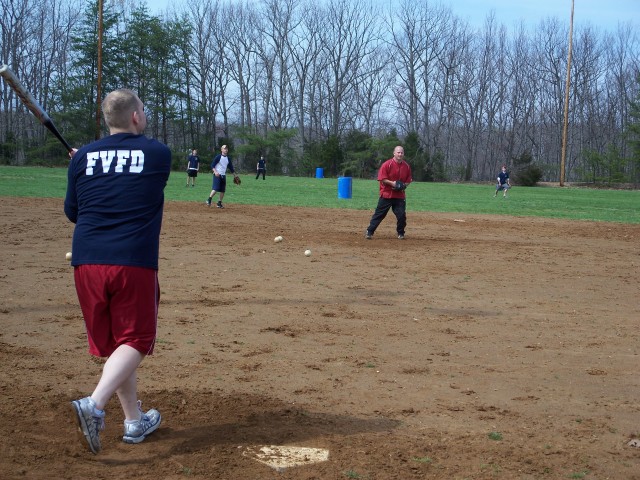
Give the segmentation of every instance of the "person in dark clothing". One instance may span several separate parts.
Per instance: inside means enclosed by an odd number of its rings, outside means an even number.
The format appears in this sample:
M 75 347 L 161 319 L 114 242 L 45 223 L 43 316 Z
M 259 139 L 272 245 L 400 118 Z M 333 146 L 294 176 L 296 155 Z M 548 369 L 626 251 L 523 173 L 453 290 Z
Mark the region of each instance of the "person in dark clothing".
M 507 198 L 507 190 L 511 187 L 510 183 L 509 174 L 506 165 L 502 165 L 501 172 L 498 174 L 496 188 L 494 195 L 495 198 L 499 191 L 503 190 L 503 197 Z
M 262 173 L 263 180 L 265 180 L 266 168 L 266 162 L 264 158 L 264 156 L 261 156 L 257 164 L 257 173 L 256 178 L 257 180 Z
M 198 173 L 200 160 L 197 154 L 197 150 L 193 148 L 191 155 L 188 156 L 187 175 L 187 188 L 191 183 L 191 187 L 195 187 L 195 183 Z
M 101 451 L 100 431 L 104 429 L 105 407 L 115 392 L 118 397 L 125 416 L 123 442 L 140 443 L 160 426 L 162 416 L 155 408 L 143 413 L 137 394 L 137 370 L 143 359 L 154 351 L 160 290 L 158 280 L 159 244 L 164 202 L 164 191 L 171 169 L 171 152 L 167 146 L 143 135 L 147 123 L 143 103 L 132 90 L 120 89 L 107 94 L 101 106 L 110 135 L 72 152 L 64 208 L 65 216 L 75 224 L 72 243 L 72 262 L 76 289 L 86 328 L 90 354 L 107 358 L 97 385 L 91 395 L 71 402 L 75 417 L 92 453 Z

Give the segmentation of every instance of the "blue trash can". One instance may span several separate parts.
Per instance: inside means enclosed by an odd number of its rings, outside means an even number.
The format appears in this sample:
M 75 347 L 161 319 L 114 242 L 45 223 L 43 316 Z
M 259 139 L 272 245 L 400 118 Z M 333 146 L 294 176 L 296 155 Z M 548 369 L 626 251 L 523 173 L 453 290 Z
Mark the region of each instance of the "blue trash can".
M 316 167 L 316 178 L 323 178 L 323 168 L 318 167 L 317 169 Z
M 338 177 L 338 198 L 347 199 L 352 199 L 352 177 Z

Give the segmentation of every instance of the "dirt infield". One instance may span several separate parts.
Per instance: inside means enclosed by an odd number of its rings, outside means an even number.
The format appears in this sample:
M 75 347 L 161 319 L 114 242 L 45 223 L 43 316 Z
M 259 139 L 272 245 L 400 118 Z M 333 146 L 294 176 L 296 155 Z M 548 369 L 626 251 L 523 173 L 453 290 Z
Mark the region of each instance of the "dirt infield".
M 183 478 L 246 479 L 514 479 L 565 478 L 640 479 L 640 450 L 627 444 L 640 433 L 639 318 L 640 226 L 454 214 L 410 213 L 406 241 L 395 239 L 393 216 L 385 220 L 371 242 L 362 237 L 371 212 L 229 205 L 223 210 L 187 203 L 167 203 L 161 242 L 160 278 L 162 291 L 157 351 L 140 368 L 140 394 L 146 408 L 159 408 L 164 418 L 161 428 L 140 445 L 122 444 L 122 413 L 115 397 L 107 407 L 107 427 L 102 436 L 103 452 L 93 456 L 79 439 L 68 402 L 92 392 L 102 365 L 87 354 L 84 327 L 73 284 L 72 269 L 65 260 L 73 229 L 62 213 L 62 200 L 1 198 L 0 215 L 3 248 L 0 252 L 0 478 L 178 479 Z M 271 444 L 328 449 L 328 461 L 277 470 L 254 459 L 256 451 Z

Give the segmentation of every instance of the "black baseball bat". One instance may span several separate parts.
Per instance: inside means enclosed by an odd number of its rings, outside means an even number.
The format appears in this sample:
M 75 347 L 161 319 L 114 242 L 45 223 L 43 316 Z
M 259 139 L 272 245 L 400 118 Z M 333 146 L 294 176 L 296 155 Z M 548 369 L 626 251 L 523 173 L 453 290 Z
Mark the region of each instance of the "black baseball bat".
M 57 139 L 64 145 L 68 152 L 72 152 L 72 148 L 58 130 L 46 112 L 26 89 L 7 65 L 2 65 L 0 68 L 0 74 L 11 87 L 23 103 L 32 113 L 48 130 L 52 132 Z

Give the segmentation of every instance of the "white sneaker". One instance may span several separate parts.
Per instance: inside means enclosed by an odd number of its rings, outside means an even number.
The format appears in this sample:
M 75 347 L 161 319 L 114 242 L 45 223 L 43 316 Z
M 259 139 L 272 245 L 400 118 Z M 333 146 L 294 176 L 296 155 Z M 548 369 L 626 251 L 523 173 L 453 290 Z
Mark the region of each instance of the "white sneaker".
M 142 442 L 145 438 L 156 430 L 161 425 L 161 417 L 160 412 L 155 409 L 151 409 L 145 413 L 141 411 L 141 401 L 138 401 L 138 407 L 141 413 L 141 417 L 140 420 L 130 423 L 126 421 L 124 423 L 124 431 L 123 440 L 125 443 L 136 444 Z
M 105 415 L 104 411 L 100 412 L 96 410 L 94 401 L 88 397 L 70 402 L 75 413 L 79 428 L 82 432 L 92 453 L 97 454 L 101 449 L 101 443 L 99 434 L 100 430 L 104 430 L 104 419 Z

